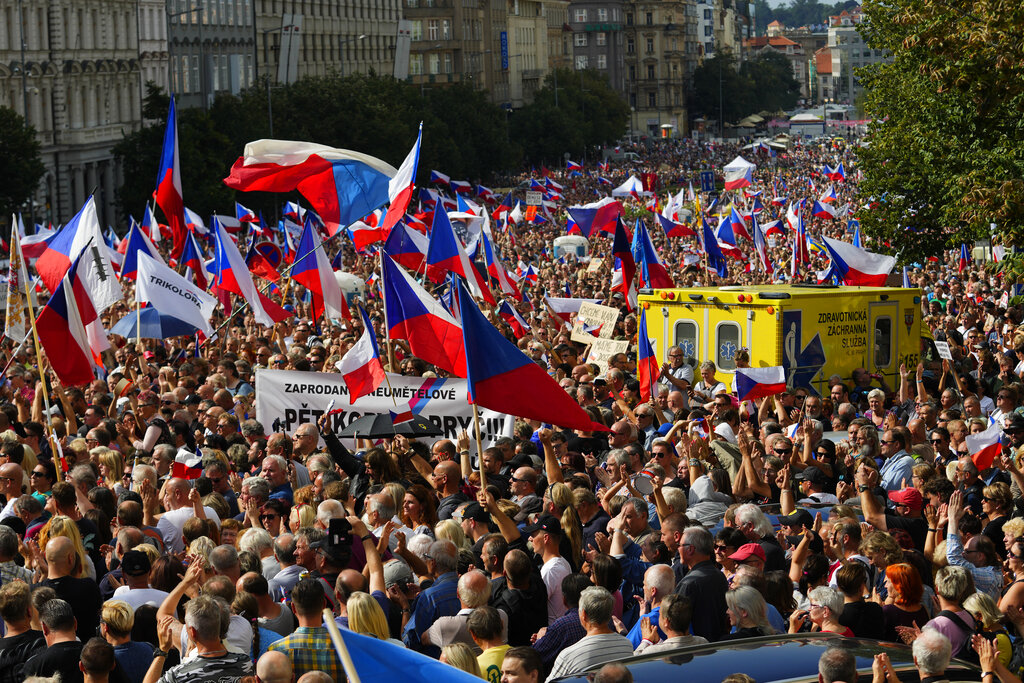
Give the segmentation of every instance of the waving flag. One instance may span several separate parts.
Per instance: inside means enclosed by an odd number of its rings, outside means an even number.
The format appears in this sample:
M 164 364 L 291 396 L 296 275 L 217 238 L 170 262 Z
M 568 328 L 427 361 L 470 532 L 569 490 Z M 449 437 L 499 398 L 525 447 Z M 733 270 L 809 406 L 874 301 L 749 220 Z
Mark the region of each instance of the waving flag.
M 875 254 L 856 247 L 851 244 L 828 238 L 823 236 L 824 243 L 832 260 L 833 266 L 837 274 L 845 285 L 868 286 L 884 286 L 889 275 L 896 263 L 895 258 L 891 256 Z
M 506 299 L 499 304 L 498 313 L 502 318 L 511 328 L 516 339 L 521 339 L 531 328 L 527 322 L 511 304 Z
M 544 298 L 546 303 L 554 315 L 561 319 L 567 326 L 573 316 L 577 315 L 583 303 L 588 302 L 597 304 L 601 303 L 602 299 L 576 298 L 571 298 L 567 297 L 563 298 L 545 296 Z
M 971 260 L 966 244 L 962 242 L 958 260 L 958 273 L 961 273 L 967 269 L 968 265 Z
M 444 279 L 445 273 L 454 272 L 466 279 L 475 296 L 482 298 L 492 305 L 496 305 L 495 299 L 467 255 L 463 246 L 455 234 L 450 221 L 445 211 L 435 211 L 430 240 L 426 258 L 426 274 L 433 282 L 437 283 Z
M 863 245 L 859 220 L 855 218 L 851 218 L 847 224 L 847 232 L 853 231 L 853 237 L 852 242 L 855 247 L 863 247 Z
M 696 236 L 696 232 L 686 225 L 675 221 L 661 214 L 656 214 L 658 220 L 664 231 L 667 238 L 674 237 L 679 237 Z
M 276 140 L 260 140 L 246 144 L 244 156 L 236 161 L 224 182 L 230 187 L 243 191 L 289 192 L 297 189 L 309 202 L 325 222 L 331 236 L 340 229 L 371 213 L 389 200 L 389 180 L 397 174 L 396 169 L 380 159 L 353 151 L 332 148 L 313 143 Z
M 160 260 L 145 253 L 140 253 L 138 257 L 138 269 L 139 277 L 136 289 L 136 302 L 149 305 L 157 310 L 162 316 L 174 318 L 194 327 L 208 337 L 212 336 L 213 329 L 209 321 L 217 304 L 217 300 L 167 266 Z
M 168 117 L 154 197 L 167 219 L 173 236 L 172 258 L 177 258 L 184 247 L 184 237 L 186 230 L 179 156 L 175 98 L 171 94 Z
M 435 170 L 430 170 L 430 182 L 435 184 L 439 184 L 450 187 L 451 179 L 450 181 L 450 176 L 447 175 Z
M 418 231 L 408 228 L 404 222 L 399 222 L 391 231 L 383 246 L 385 250 L 399 264 L 414 271 L 420 271 L 424 264 L 428 247 L 428 239 Z
M 622 204 L 613 198 L 607 197 L 598 201 L 579 206 L 570 206 L 567 210 L 582 235 L 589 239 L 594 231 L 614 233 L 616 221 L 623 212 Z
M 484 201 L 489 202 L 493 200 L 494 194 L 493 190 L 482 185 L 478 183 L 477 188 L 477 196 L 483 199 Z
M 488 274 L 498 283 L 499 289 L 503 294 L 514 295 L 517 299 L 521 297 L 521 294 L 509 275 L 501 261 L 500 255 L 488 236 L 486 231 L 482 231 L 480 237 L 483 248 L 486 265 Z
M 121 270 L 121 279 L 135 280 L 138 272 L 138 257 L 140 253 L 146 254 L 164 263 L 157 249 L 134 222 L 126 238 L 126 245 Z
M 26 291 L 29 291 L 29 281 L 25 261 L 21 250 L 19 230 L 16 222 L 12 222 L 12 229 L 10 242 L 9 263 L 7 278 L 6 314 L 5 319 L 4 335 L 18 344 L 25 340 L 30 330 L 30 321 L 27 315 L 27 304 Z
M 159 243 L 162 236 L 161 227 L 151 209 L 150 205 L 147 203 L 144 210 L 141 226 L 144 234 L 148 235 L 154 244 Z
M 820 203 L 838 203 L 838 198 L 835 192 L 833 185 L 830 185 L 823 194 L 819 198 Z
M 739 402 L 758 400 L 765 397 L 783 393 L 786 389 L 785 371 L 782 366 L 735 368 L 736 393 Z
M 208 289 L 208 282 L 206 265 L 202 250 L 197 242 L 194 234 L 190 233 L 186 237 L 186 243 L 180 258 L 180 263 L 193 272 L 196 284 L 204 291 Z
M 334 275 L 328 257 L 322 248 L 318 231 L 307 221 L 297 248 L 297 257 L 291 271 L 291 279 L 306 287 L 313 297 L 314 320 L 325 314 L 330 318 L 352 320 L 346 300 Z
M 385 234 L 400 220 L 407 210 L 413 193 L 420 152 L 422 136 L 422 123 L 420 121 L 416 142 L 388 185 L 388 195 L 390 204 L 381 227 Z
M 456 193 L 472 193 L 472 185 L 469 181 L 465 181 L 453 180 L 450 184 L 452 190 Z
M 279 282 L 281 278 L 280 274 L 263 253 L 257 249 L 255 244 L 252 244 L 248 250 L 245 258 L 246 264 L 252 273 L 269 281 L 275 283 Z
M 235 201 L 236 219 L 240 221 L 240 222 L 259 223 L 259 218 L 255 212 Z
M 385 374 L 372 324 L 365 309 L 361 305 L 358 307 L 363 327 L 363 332 L 359 339 L 336 365 L 349 391 L 349 401 L 354 404 L 359 397 L 370 394 L 378 388 L 385 378 Z
M 185 207 L 184 209 L 186 229 L 191 232 L 196 232 L 202 235 L 208 234 L 208 230 L 201 216 L 195 212 Z
M 824 168 L 824 175 L 834 182 L 839 182 L 845 180 L 845 172 L 841 161 L 835 168 L 833 168 L 827 165 Z
M 616 221 L 612 249 L 612 254 L 616 261 L 615 269 L 621 274 L 621 281 L 613 281 L 612 289 L 621 292 L 624 298 L 629 299 L 634 283 L 634 279 L 636 272 L 636 263 L 630 247 L 630 239 L 623 221 L 619 217 Z
M 448 372 L 464 377 L 466 372 L 465 363 L 465 352 L 462 342 L 462 329 L 458 322 L 405 271 L 385 253 L 382 262 L 381 290 L 383 295 L 390 337 L 407 340 L 411 351 L 414 355 Z
M 752 237 L 747 230 L 745 222 L 743 218 L 734 206 L 730 209 L 730 215 L 726 220 L 731 226 L 734 235 L 738 235 L 752 242 Z M 735 240 L 731 243 L 735 245 Z
M 837 211 L 833 204 L 829 203 L 823 203 L 815 200 L 812 207 L 812 216 L 824 219 L 835 219 L 837 216 Z
M 641 307 L 638 328 L 638 343 L 637 360 L 638 364 L 637 379 L 640 385 L 640 397 L 642 402 L 651 401 L 656 395 L 655 387 L 660 375 L 660 367 L 648 334 L 645 309 Z
M 583 171 L 582 166 L 578 163 L 567 159 L 566 164 L 566 169 L 569 171 Z
M 802 214 L 798 214 L 797 217 L 796 229 L 794 233 L 794 263 L 805 264 L 810 262 L 810 257 L 807 239 L 806 228 L 803 219 Z
M 908 270 L 907 266 L 903 266 L 902 273 L 902 288 L 911 288 L 911 284 Z
M 83 316 L 75 290 L 80 288 L 79 264 L 86 253 L 82 252 L 60 278 L 49 301 L 41 310 L 36 321 L 36 328 L 40 342 L 47 353 L 47 357 L 60 382 L 66 386 L 79 386 L 89 383 L 95 378 L 92 369 L 94 364 L 88 336 L 85 327 L 96 315 L 93 307 Z
M 724 189 L 729 190 L 739 189 L 748 186 L 752 184 L 752 175 L 756 166 L 739 156 L 723 168 L 725 180 Z
M 347 232 L 353 244 L 354 248 L 358 251 L 364 251 L 369 245 L 383 241 L 387 238 L 389 231 L 384 228 L 370 225 L 360 220 L 348 226 Z
M 489 409 L 527 419 L 531 419 L 573 429 L 607 431 L 604 427 L 595 424 L 587 413 L 549 375 L 490 324 L 475 304 L 466 289 L 459 285 L 459 297 L 463 323 L 463 334 L 469 401 Z
M 288 319 L 291 315 L 259 291 L 253 282 L 252 277 L 237 247 L 227 234 L 219 220 L 215 216 L 212 228 L 215 241 L 214 272 L 215 276 L 214 282 L 220 290 L 237 294 L 243 297 L 251 306 L 255 320 L 266 327 L 272 327 L 275 323 Z
M 674 283 L 667 270 L 661 263 L 650 239 L 645 225 L 641 219 L 637 219 L 635 227 L 631 249 L 640 277 L 640 283 L 642 287 L 659 289 L 673 287 Z
M 780 220 L 776 220 L 763 224 L 761 227 L 766 237 L 775 234 L 784 236 L 787 233 L 785 228 Z
M 773 274 L 773 267 L 767 252 L 767 245 L 766 238 L 756 218 L 755 218 L 752 225 L 754 246 L 760 262 L 765 273 L 770 276 Z
M 706 220 L 702 219 L 703 247 L 707 257 L 708 267 L 715 270 L 720 277 L 728 277 L 728 263 L 726 258 L 720 247 L 716 236 L 712 231 Z

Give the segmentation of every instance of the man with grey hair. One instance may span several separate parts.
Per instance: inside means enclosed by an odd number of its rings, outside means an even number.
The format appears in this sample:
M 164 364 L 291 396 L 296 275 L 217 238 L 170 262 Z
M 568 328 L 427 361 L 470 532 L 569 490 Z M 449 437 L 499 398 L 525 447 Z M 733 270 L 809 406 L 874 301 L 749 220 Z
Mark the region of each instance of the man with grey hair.
M 665 564 L 656 564 L 649 567 L 644 574 L 643 585 L 643 591 L 640 617 L 627 635 L 634 649 L 638 647 L 643 639 L 642 628 L 643 619 L 647 619 L 651 625 L 658 629 L 658 634 L 663 640 L 666 636 L 659 624 L 660 607 L 663 599 L 673 593 L 676 584 L 675 575 L 671 567 Z
M 281 569 L 269 582 L 269 592 L 274 599 L 278 600 L 290 594 L 291 589 L 298 580 L 303 570 L 301 566 L 296 563 L 296 547 L 297 537 L 289 533 L 285 533 L 278 536 L 273 543 L 273 554 Z
M 220 545 L 211 550 L 209 556 L 209 562 L 216 573 L 227 577 L 232 583 L 236 583 L 241 575 L 238 553 L 237 549 L 231 545 Z
M 949 664 L 952 654 L 952 647 L 949 639 L 941 633 L 933 629 L 925 628 L 913 642 L 912 649 L 914 663 L 917 668 L 922 681 L 930 678 L 934 680 L 944 678 L 945 670 Z
M 473 570 L 461 576 L 458 581 L 457 592 L 461 608 L 455 615 L 440 617 L 422 634 L 421 641 L 424 645 L 431 645 L 441 648 L 453 643 L 464 643 L 472 649 L 475 655 L 479 656 L 482 651 L 479 645 L 473 640 L 468 627 L 468 620 L 474 609 L 488 605 L 491 594 L 491 585 L 489 580 L 481 571 Z M 504 611 L 498 610 L 503 625 L 502 639 L 507 641 L 507 631 L 508 617 Z
M 192 488 L 187 480 L 179 478 L 171 478 L 164 486 L 162 502 L 166 511 L 159 519 L 157 526 L 161 533 L 167 550 L 172 553 L 180 553 L 184 551 L 184 544 L 182 536 L 182 530 L 186 521 L 194 516 L 194 509 L 189 500 L 189 492 Z M 203 506 L 206 518 L 214 521 L 219 529 L 220 520 L 215 510 L 208 506 Z
M 766 557 L 764 572 L 786 569 L 787 563 L 785 553 L 774 534 L 774 530 L 771 523 L 757 505 L 749 503 L 742 505 L 736 509 L 735 518 L 737 528 L 744 534 L 749 541 L 761 545 Z
M 82 680 L 78 665 L 83 643 L 76 639 L 77 621 L 72 605 L 62 599 L 56 598 L 45 602 L 39 610 L 39 618 L 47 647 L 39 651 L 26 661 L 22 673 L 25 677 L 34 676 L 53 676 L 58 673 L 62 681 Z
M 33 572 L 25 567 L 17 565 L 14 561 L 14 557 L 18 554 L 19 540 L 17 533 L 7 525 L 0 525 L 0 584 L 6 584 L 18 578 L 31 586 L 33 576 Z
M 855 656 L 848 649 L 837 647 L 828 647 L 819 659 L 818 672 L 818 683 L 850 683 L 859 680 Z
M 236 520 L 244 523 L 247 506 L 252 499 L 258 511 L 266 503 L 269 498 L 271 487 L 267 480 L 263 476 L 256 475 L 248 477 L 243 480 L 239 497 L 238 502 L 240 514 L 235 517 Z
M 202 594 L 190 600 L 186 606 L 184 626 L 190 643 L 194 643 L 197 649 L 197 655 L 172 668 L 161 678 L 167 653 L 174 645 L 171 623 L 161 623 L 158 627 L 159 650 L 154 651 L 152 662 L 143 683 L 156 683 L 157 679 L 167 681 L 236 680 L 253 674 L 253 663 L 249 653 L 241 654 L 227 650 L 221 638 L 222 611 L 220 601 L 212 596 Z
M 415 533 L 396 518 L 396 504 L 390 493 L 385 491 L 367 496 L 366 500 L 365 509 L 369 530 L 375 537 L 379 537 L 385 525 L 390 521 L 396 521 L 395 531 L 401 531 L 407 539 Z M 388 545 L 390 550 L 394 551 L 398 544 L 397 534 L 391 533 Z
M 425 558 L 428 571 L 435 579 L 433 585 L 420 595 L 403 632 L 403 639 L 407 646 L 421 651 L 432 656 L 439 654 L 440 650 L 432 646 L 425 646 L 421 641 L 422 634 L 439 618 L 445 616 L 452 616 L 458 613 L 460 606 L 457 590 L 457 547 L 449 540 L 438 540 L 431 544 Z
M 293 505 L 293 493 L 291 484 L 289 480 L 289 463 L 280 455 L 267 455 L 262 464 L 261 475 L 266 479 L 270 486 L 269 499 L 281 499 L 286 501 L 289 505 Z
M 627 638 L 614 631 L 609 625 L 611 621 L 614 603 L 614 599 L 607 589 L 596 585 L 582 590 L 579 606 L 580 621 L 587 634 L 576 643 L 564 649 L 555 659 L 552 670 L 547 680 L 581 673 L 603 663 L 632 656 L 634 648 Z
M 691 526 L 684 529 L 682 539 L 679 545 L 679 556 L 688 569 L 688 573 L 676 584 L 675 593 L 689 598 L 693 605 L 693 633 L 712 642 L 719 640 L 728 630 L 727 605 L 724 597 L 728 589 L 728 581 L 713 561 L 714 543 L 712 534 L 702 527 Z

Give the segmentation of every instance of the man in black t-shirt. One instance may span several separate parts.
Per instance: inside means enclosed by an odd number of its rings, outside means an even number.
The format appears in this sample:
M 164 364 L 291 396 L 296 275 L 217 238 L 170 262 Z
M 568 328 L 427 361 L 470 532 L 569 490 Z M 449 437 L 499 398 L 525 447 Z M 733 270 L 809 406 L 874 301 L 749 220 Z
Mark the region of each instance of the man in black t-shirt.
M 23 670 L 25 662 L 39 650 L 47 647 L 42 632 L 31 629 L 31 594 L 29 586 L 24 582 L 15 580 L 0 586 L 0 616 L 7 627 L 7 635 L 0 640 L 0 683 L 20 683 L 25 677 Z
M 102 601 L 98 586 L 92 579 L 71 576 L 76 560 L 75 549 L 70 539 L 62 536 L 56 536 L 49 539 L 45 549 L 45 555 L 47 563 L 47 578 L 36 586 L 48 586 L 54 589 L 60 599 L 69 603 L 73 610 L 73 614 L 78 616 L 77 635 L 83 643 L 96 633 Z
M 83 643 L 76 640 L 77 621 L 71 604 L 64 600 L 58 598 L 46 602 L 40 610 L 40 619 L 46 644 L 46 648 L 36 653 L 26 662 L 23 671 L 24 676 L 52 676 L 59 673 L 62 683 L 79 683 L 83 681 L 83 675 L 78 665 Z

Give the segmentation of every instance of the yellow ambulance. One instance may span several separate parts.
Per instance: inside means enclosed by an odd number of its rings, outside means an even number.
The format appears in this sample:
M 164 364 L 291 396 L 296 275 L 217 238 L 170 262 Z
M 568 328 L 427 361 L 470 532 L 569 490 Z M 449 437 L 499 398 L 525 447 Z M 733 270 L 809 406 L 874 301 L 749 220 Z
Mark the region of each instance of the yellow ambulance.
M 681 346 L 685 357 L 697 366 L 706 359 L 716 363 L 718 380 L 731 387 L 736 351 L 748 348 L 752 367 L 784 366 L 788 386 L 805 387 L 827 395 L 829 376 L 839 375 L 848 383 L 854 369 L 861 367 L 884 376 L 894 391 L 898 386 L 900 363 L 913 370 L 919 361 L 922 347 L 921 293 L 919 289 L 788 284 L 780 285 L 709 287 L 641 291 L 639 301 L 645 310 L 649 337 L 655 341 L 654 350 L 660 361 L 665 363 L 670 346 Z

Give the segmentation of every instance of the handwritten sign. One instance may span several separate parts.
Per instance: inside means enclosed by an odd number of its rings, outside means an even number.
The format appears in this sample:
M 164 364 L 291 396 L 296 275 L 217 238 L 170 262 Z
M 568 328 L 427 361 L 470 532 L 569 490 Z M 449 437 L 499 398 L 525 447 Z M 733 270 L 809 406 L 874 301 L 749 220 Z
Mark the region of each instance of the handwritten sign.
M 623 340 L 600 339 L 591 337 L 592 340 L 589 354 L 585 362 L 597 364 L 602 375 L 607 373 L 608 367 L 608 362 L 611 357 L 619 353 L 626 353 L 630 342 Z
M 611 307 L 585 302 L 581 306 L 575 320 L 570 340 L 585 343 L 591 343 L 595 338 L 608 339 L 612 336 L 619 314 L 619 310 Z
M 952 361 L 953 359 L 951 351 L 948 342 L 944 341 L 935 341 L 934 343 L 937 350 L 939 354 L 942 359 Z

